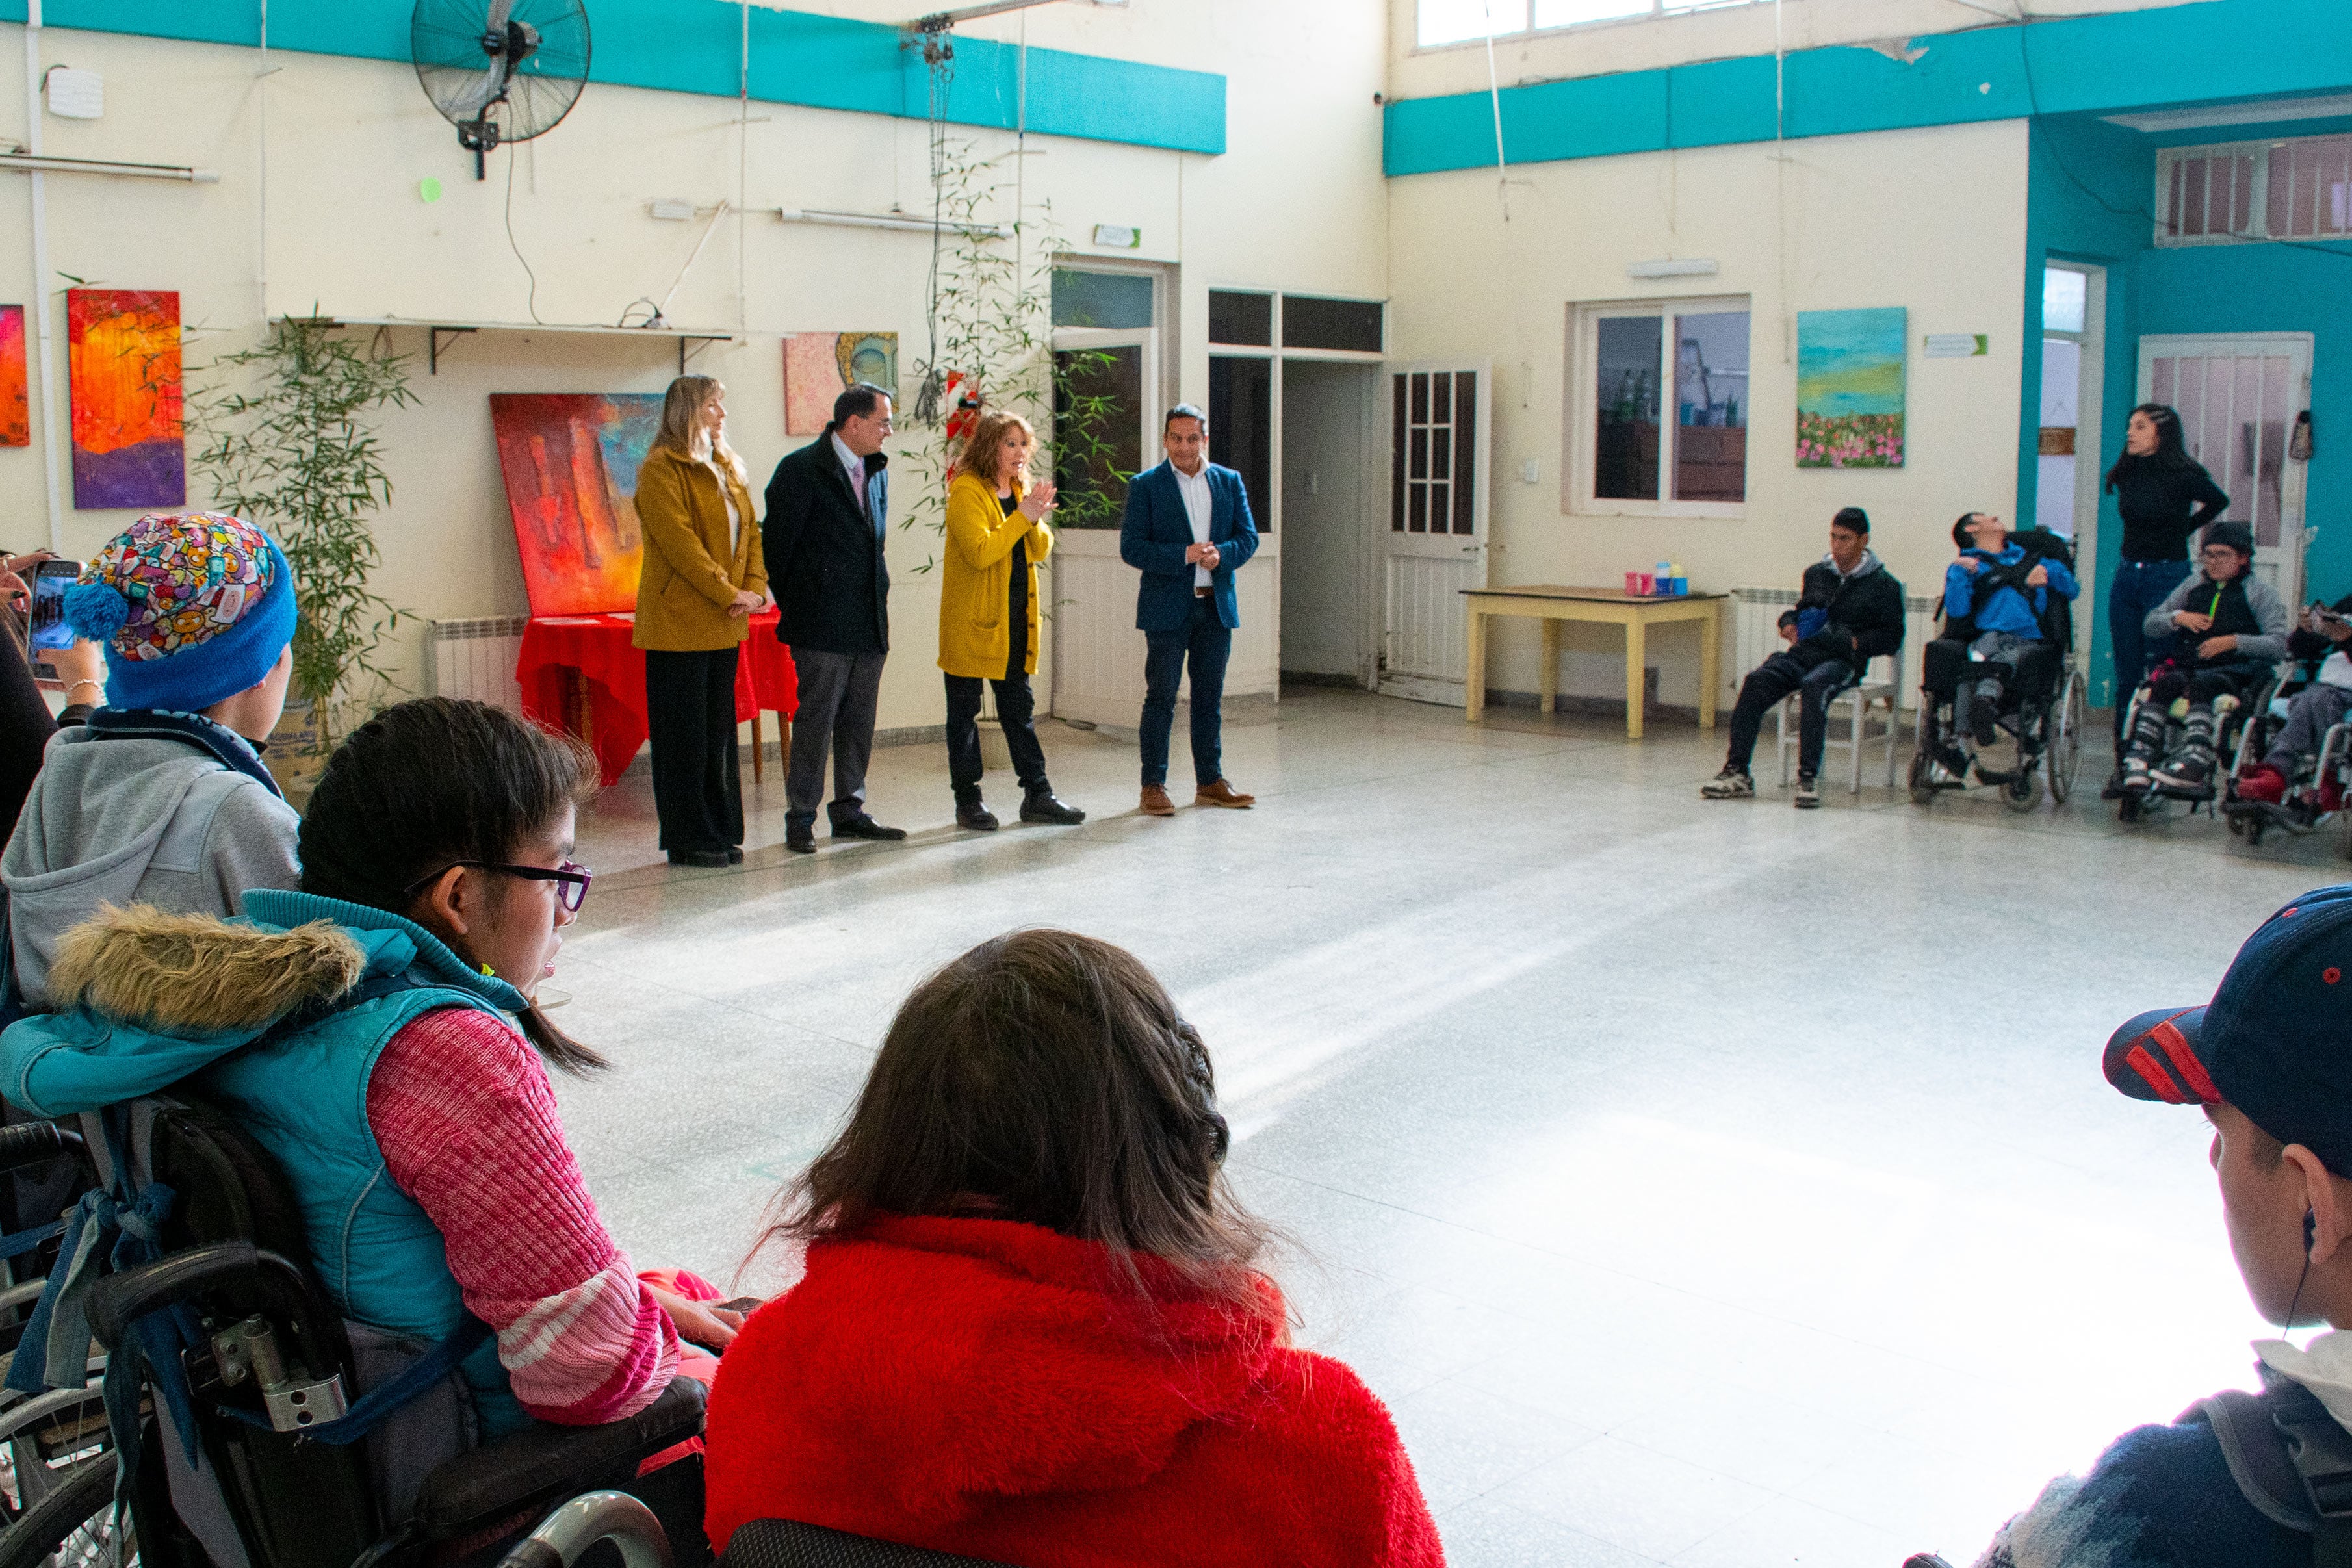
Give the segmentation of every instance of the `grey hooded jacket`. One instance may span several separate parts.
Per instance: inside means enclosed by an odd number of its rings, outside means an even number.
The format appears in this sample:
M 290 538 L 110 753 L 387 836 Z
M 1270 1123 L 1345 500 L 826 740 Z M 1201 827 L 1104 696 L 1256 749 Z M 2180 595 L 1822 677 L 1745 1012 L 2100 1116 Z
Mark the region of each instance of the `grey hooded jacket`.
M 2286 640 L 2292 629 L 2292 619 L 2285 606 L 2269 584 L 2249 570 L 2243 579 L 2247 604 L 2262 630 L 2260 635 L 2240 634 L 2235 655 L 2251 660 L 2274 662 L 2287 658 Z M 2144 633 L 2150 638 L 2184 636 L 2173 623 L 2172 614 L 2188 607 L 2189 597 L 2202 585 L 2210 593 L 2211 584 L 2202 572 L 2192 570 L 2155 610 L 2148 612 L 2144 621 Z

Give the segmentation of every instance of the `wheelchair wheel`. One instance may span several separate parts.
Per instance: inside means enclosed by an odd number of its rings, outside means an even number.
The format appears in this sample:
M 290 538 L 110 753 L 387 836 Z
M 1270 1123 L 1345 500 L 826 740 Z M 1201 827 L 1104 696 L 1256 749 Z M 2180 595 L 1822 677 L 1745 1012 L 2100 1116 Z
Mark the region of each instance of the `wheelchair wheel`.
M 2078 671 L 2070 671 L 2058 701 L 2053 706 L 2048 725 L 2048 743 L 2042 761 L 2047 789 L 2053 805 L 2063 805 L 2074 790 L 2080 765 L 2083 732 L 2087 723 L 2086 686 Z
M 1929 780 L 1930 759 L 1925 750 L 1915 750 L 1908 775 L 1909 794 L 1913 803 L 1923 806 L 1932 804 L 1939 791 Z M 2347 853 L 2352 853 L 2352 840 L 2347 840 Z
M 2001 788 L 2000 793 L 2004 804 L 2013 811 L 2029 813 L 2039 806 L 2040 782 L 2033 771 L 2021 764 L 2014 774 Z
M 139 1557 L 131 1521 L 114 1498 L 118 1463 L 111 1449 L 78 1466 L 68 1479 L 0 1534 L 0 1568 L 107 1568 L 117 1561 L 126 1568 Z

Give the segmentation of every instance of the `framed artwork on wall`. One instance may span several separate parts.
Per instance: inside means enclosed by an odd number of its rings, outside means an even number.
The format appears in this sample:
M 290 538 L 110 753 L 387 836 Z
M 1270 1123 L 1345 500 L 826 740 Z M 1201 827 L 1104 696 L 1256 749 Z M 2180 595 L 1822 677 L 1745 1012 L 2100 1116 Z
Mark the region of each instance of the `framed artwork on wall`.
M 822 433 L 831 419 L 834 402 L 847 386 L 863 381 L 880 387 L 896 398 L 898 388 L 898 335 L 894 332 L 814 332 L 789 334 L 783 339 L 783 370 L 787 435 L 812 436 Z
M 183 434 L 180 303 L 177 291 L 72 288 L 67 291 L 67 327 L 74 503 L 77 509 L 173 507 L 185 504 L 185 462 Z
M 0 446 L 29 446 L 28 383 L 24 306 L 0 304 Z
M 634 503 L 637 474 L 659 426 L 663 393 L 625 394 L 492 394 L 489 399 L 494 434 L 532 616 L 629 612 L 635 608 L 642 554 L 642 538 Z
M 1902 308 L 1799 312 L 1798 320 L 1798 399 L 1796 465 L 1801 467 L 1897 467 L 1904 466 L 1907 311 Z

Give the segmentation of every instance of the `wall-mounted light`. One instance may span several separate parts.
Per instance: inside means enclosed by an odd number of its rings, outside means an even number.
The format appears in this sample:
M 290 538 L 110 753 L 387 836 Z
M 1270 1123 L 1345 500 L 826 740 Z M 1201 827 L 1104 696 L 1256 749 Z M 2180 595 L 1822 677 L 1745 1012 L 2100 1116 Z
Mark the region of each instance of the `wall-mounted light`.
M 1712 277 L 1719 273 L 1719 263 L 1714 258 L 1663 258 L 1629 263 L 1626 268 L 1627 277 L 1635 279 L 1654 279 L 1693 277 Z

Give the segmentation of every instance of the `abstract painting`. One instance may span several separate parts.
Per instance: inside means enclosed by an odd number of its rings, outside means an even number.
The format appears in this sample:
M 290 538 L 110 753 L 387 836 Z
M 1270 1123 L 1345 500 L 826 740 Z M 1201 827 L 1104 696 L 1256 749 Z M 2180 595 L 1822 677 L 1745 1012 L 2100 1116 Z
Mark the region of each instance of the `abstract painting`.
M 1901 308 L 1801 312 L 1798 317 L 1798 381 L 1797 465 L 1803 467 L 1899 467 L 1905 463 L 1906 310 Z
M 787 435 L 814 435 L 822 433 L 831 419 L 835 401 L 848 385 L 861 382 L 872 383 L 897 396 L 898 335 L 894 332 L 791 333 L 782 340 Z
M 78 509 L 171 507 L 185 501 L 179 296 L 176 292 L 75 288 L 66 291 L 74 504 Z
M 0 304 L 0 446 L 29 446 L 28 387 L 24 306 Z
M 623 612 L 635 609 L 643 542 L 634 500 L 638 471 L 658 430 L 663 394 L 492 394 L 490 401 L 493 428 L 532 615 L 540 616 Z

